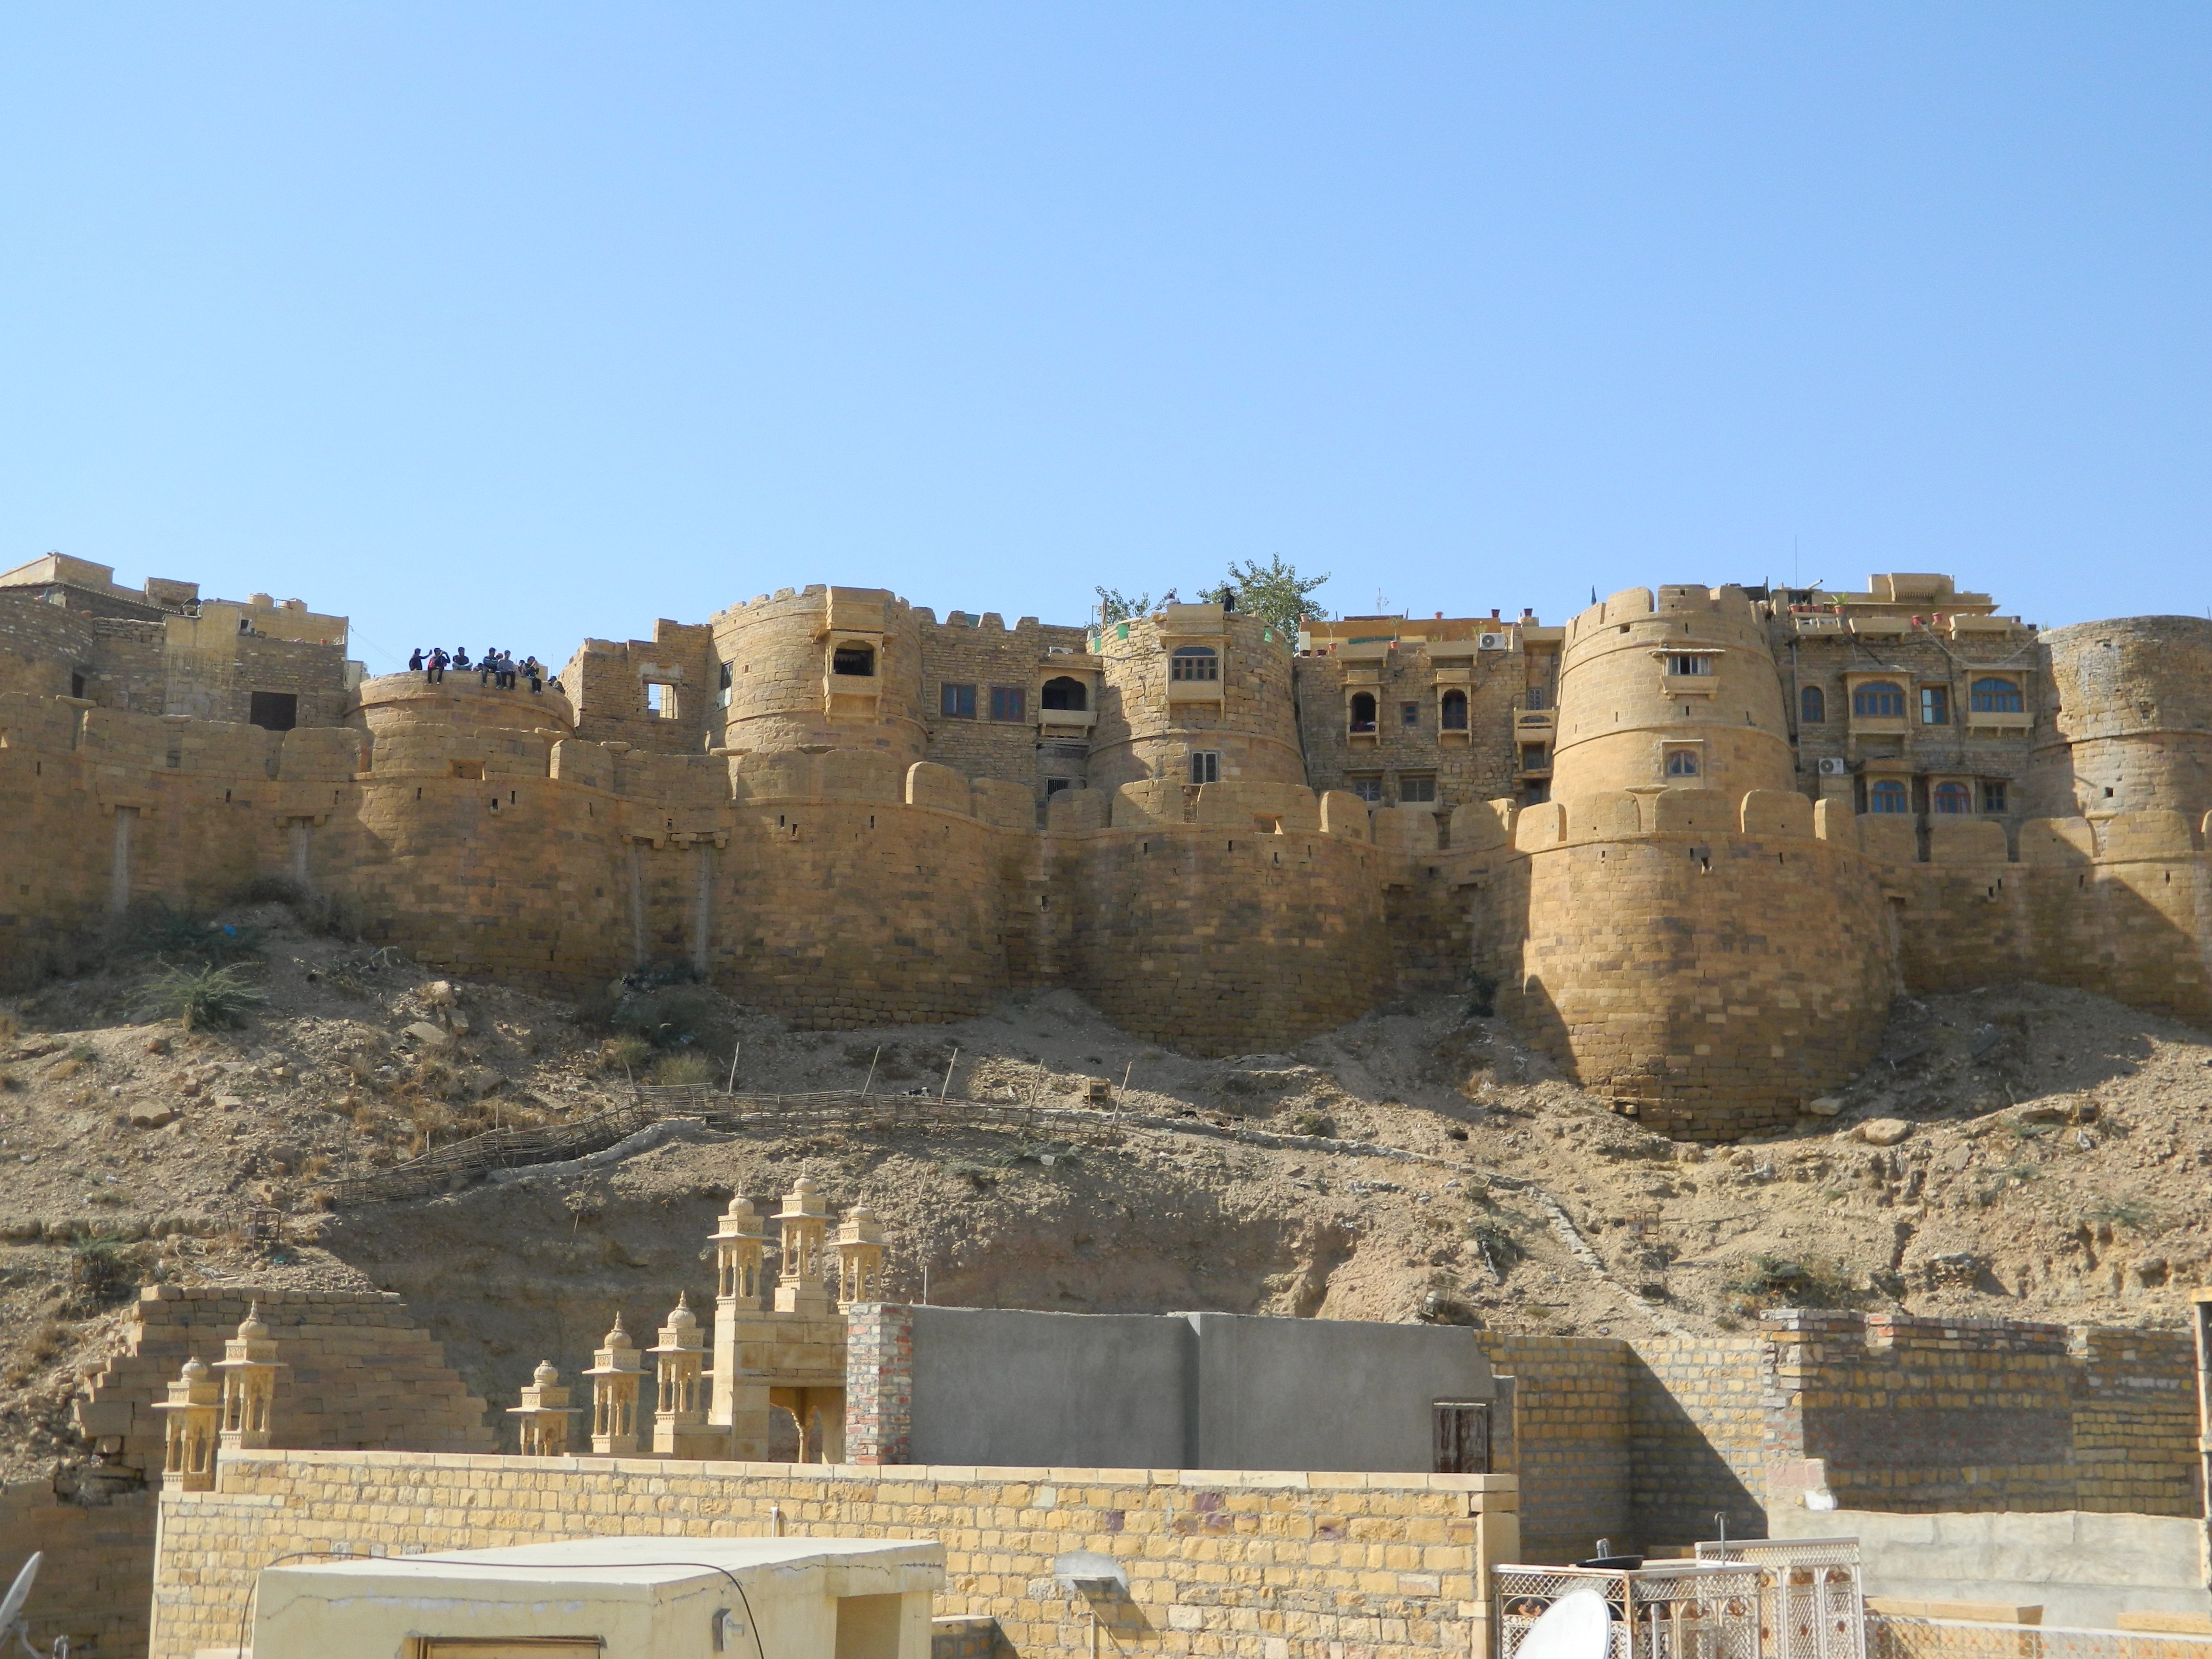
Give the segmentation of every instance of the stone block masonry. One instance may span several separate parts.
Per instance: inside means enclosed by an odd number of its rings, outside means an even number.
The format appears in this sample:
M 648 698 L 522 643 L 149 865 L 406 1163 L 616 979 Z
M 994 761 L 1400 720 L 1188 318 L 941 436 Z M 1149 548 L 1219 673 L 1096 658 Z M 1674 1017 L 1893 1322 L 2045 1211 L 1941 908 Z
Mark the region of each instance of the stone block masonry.
M 0 1488 L 0 1565 L 11 1571 L 34 1549 L 46 1553 L 33 1610 L 33 1635 L 45 1643 L 65 1634 L 74 1651 L 102 1659 L 133 1659 L 145 1651 L 158 1511 L 152 1487 L 162 1465 L 163 1427 L 151 1407 L 190 1356 L 214 1361 L 256 1300 L 286 1367 L 277 1385 L 273 1426 L 279 1441 L 297 1446 L 489 1452 L 497 1445 L 483 1401 L 474 1398 L 398 1297 L 386 1294 L 163 1286 L 141 1293 L 124 1351 L 94 1376 L 75 1409 L 79 1428 L 100 1451 L 105 1476 L 61 1492 L 48 1480 Z
M 200 1649 L 237 1646 L 237 1627 L 258 1568 L 282 1553 L 302 1550 L 394 1554 L 596 1536 L 711 1537 L 769 1534 L 936 1539 L 945 1546 L 948 1578 L 938 1613 L 995 1620 L 1011 1648 L 1031 1659 L 1089 1659 L 1094 1604 L 1102 1650 L 1139 1647 L 1176 1659 L 1321 1659 L 1347 1650 L 1381 1659 L 1488 1653 L 1486 1569 L 1520 1554 L 1512 1477 L 1256 1474 L 1065 1468 L 884 1468 L 267 1451 L 226 1455 L 217 1491 L 164 1497 L 154 1605 L 154 1659 L 190 1659 Z M 1054 1557 L 1079 1548 L 1109 1555 L 1128 1573 L 1129 1595 L 1092 1602 L 1065 1592 L 1052 1578 Z
M 1586 1087 L 1659 1133 L 1711 1141 L 1786 1125 L 1865 1064 L 1897 994 L 2035 978 L 2212 1019 L 2212 872 L 2203 842 L 2212 756 L 2212 623 L 2172 617 L 2083 625 L 2048 641 L 1941 577 L 1893 574 L 1827 599 L 1730 587 L 1632 588 L 1553 629 L 1520 623 L 1358 618 L 1290 638 L 1254 617 L 1196 604 L 1085 629 L 918 611 L 884 589 L 789 587 L 639 641 L 585 642 L 562 694 L 344 673 L 342 620 L 286 607 L 168 605 L 176 583 L 132 598 L 96 568 L 44 562 L 21 580 L 67 603 L 0 595 L 0 986 L 69 970 L 132 905 L 220 906 L 258 877 L 283 876 L 348 906 L 366 936 L 444 970 L 571 994 L 650 962 L 686 962 L 736 998 L 814 1029 L 965 1018 L 1014 990 L 1068 986 L 1135 1034 L 1201 1055 L 1279 1050 L 1401 995 L 1466 991 L 1485 998 Z

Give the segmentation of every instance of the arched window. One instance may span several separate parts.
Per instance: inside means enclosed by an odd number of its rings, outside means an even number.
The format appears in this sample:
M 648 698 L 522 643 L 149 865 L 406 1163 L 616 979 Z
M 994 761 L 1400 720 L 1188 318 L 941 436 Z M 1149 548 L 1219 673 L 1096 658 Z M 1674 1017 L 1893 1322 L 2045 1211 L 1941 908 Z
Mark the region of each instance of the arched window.
M 1939 784 L 1931 793 L 1931 803 L 1935 812 L 1941 814 L 1966 814 L 1972 811 L 1972 796 L 1967 786 L 1960 782 L 1953 781 Z
M 1989 678 L 1973 681 L 1970 691 L 1970 708 L 1972 712 L 1987 713 L 2018 713 L 2025 711 L 2022 693 L 2017 683 L 2005 679 Z
M 1805 686 L 1801 690 L 1800 724 L 1820 724 L 1825 722 L 1825 694 L 1819 686 Z
M 1350 702 L 1350 731 L 1356 732 L 1373 732 L 1376 728 L 1376 701 L 1373 695 L 1364 691 L 1354 694 Z
M 1852 711 L 1855 717 L 1903 719 L 1905 712 L 1905 699 L 1902 688 L 1894 683 L 1874 682 L 1861 684 L 1853 690 Z
M 1082 711 L 1087 709 L 1087 688 L 1082 680 L 1063 675 L 1046 682 L 1042 689 L 1042 707 L 1046 709 Z
M 840 676 L 872 677 L 875 672 L 875 653 L 872 647 L 858 643 L 845 643 L 836 647 L 833 652 L 832 672 Z
M 1212 682 L 1219 679 L 1218 653 L 1212 647 L 1200 646 L 1184 646 L 1174 648 L 1170 659 L 1170 680 L 1179 682 Z
M 1869 811 L 1875 814 L 1908 814 L 1910 810 L 1910 798 L 1905 784 L 1895 780 L 1881 780 L 1871 785 L 1869 791 Z
M 1665 773 L 1669 777 L 1696 777 L 1701 773 L 1698 750 L 1687 748 L 1671 748 L 1665 752 Z
M 1468 724 L 1468 699 L 1465 691 L 1453 689 L 1443 693 L 1440 706 L 1440 730 L 1466 732 Z

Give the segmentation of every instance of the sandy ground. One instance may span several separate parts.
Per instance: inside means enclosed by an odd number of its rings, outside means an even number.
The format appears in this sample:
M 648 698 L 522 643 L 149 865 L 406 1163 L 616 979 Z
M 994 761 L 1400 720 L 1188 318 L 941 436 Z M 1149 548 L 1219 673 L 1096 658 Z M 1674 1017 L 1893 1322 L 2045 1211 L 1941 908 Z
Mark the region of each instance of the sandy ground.
M 478 1392 L 503 1407 L 541 1357 L 572 1375 L 618 1309 L 635 1333 L 657 1324 L 680 1291 L 712 1301 L 703 1240 L 733 1192 L 767 1210 L 799 1173 L 811 1173 L 838 1207 L 865 1201 L 888 1224 L 887 1294 L 945 1304 L 1091 1310 L 1202 1309 L 1396 1321 L 1425 1317 L 1562 1334 L 1740 1328 L 1784 1303 L 2094 1323 L 2177 1325 L 2212 1253 L 2212 1039 L 2185 1026 L 2084 994 L 2030 986 L 1899 1003 L 1879 1059 L 1824 1116 L 1784 1135 L 1716 1150 L 1668 1142 L 1581 1092 L 1498 1023 L 1443 998 L 1395 1005 L 1287 1053 L 1196 1061 L 1126 1036 L 1066 992 L 1021 996 L 959 1025 L 803 1034 L 696 990 L 693 1070 L 760 1094 L 839 1088 L 949 1090 L 954 1098 L 1077 1104 L 1092 1078 L 1115 1084 L 1121 1116 L 1035 1134 L 1005 1129 L 729 1134 L 692 1124 L 635 1156 L 522 1173 L 434 1199 L 330 1207 L 320 1187 L 489 1128 L 581 1119 L 619 1103 L 632 1076 L 665 1062 L 580 1020 L 568 1005 L 483 985 L 434 981 L 403 958 L 305 932 L 271 904 L 223 918 L 265 933 L 248 975 L 265 1000 L 240 1029 L 185 1032 L 149 1008 L 156 966 L 137 957 L 0 1008 L 0 1479 L 22 1479 L 82 1456 L 66 1425 L 69 1396 L 119 1339 L 125 1301 L 143 1279 L 399 1291 Z

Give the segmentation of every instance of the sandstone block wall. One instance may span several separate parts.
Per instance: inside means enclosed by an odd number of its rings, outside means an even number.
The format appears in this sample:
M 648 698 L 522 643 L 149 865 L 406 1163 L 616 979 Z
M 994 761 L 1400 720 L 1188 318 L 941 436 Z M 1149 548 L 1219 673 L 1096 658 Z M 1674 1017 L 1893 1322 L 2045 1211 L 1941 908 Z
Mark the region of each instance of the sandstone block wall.
M 1595 795 L 1521 813 L 1516 843 L 1530 857 L 1520 969 L 1502 988 L 1501 1007 L 1565 1064 L 1584 1086 L 1630 1107 L 1654 1130 L 1689 1139 L 1724 1139 L 1795 1121 L 1805 1101 L 1854 1077 L 1875 1051 L 1896 985 L 1889 919 L 1874 870 L 1862 856 L 1819 838 L 1738 833 L 1741 805 L 1717 791 L 1677 791 L 1652 796 Z
M 2200 821 L 2212 808 L 2212 620 L 2191 617 L 2153 617 L 2086 623 L 2043 635 L 2052 706 L 2048 721 L 2039 724 L 2029 779 L 2033 810 L 2051 816 L 2168 809 Z
M 1960 990 L 2009 976 L 2078 987 L 2138 1006 L 2161 1008 L 2197 1021 L 2212 1018 L 2212 879 L 2201 829 L 2177 811 L 2142 811 L 2100 817 L 2030 820 L 2021 827 L 2017 860 L 2008 860 L 2000 843 L 1937 837 L 1929 862 L 1915 861 L 1905 842 L 1884 847 L 1884 878 L 1895 894 L 1902 971 L 1911 990 Z
M 1221 781 L 1300 784 L 1307 782 L 1294 712 L 1296 669 L 1291 644 L 1260 621 L 1241 613 L 1219 617 L 1217 632 L 1173 633 L 1171 624 L 1154 617 L 1134 618 L 1092 631 L 1103 673 L 1098 720 L 1092 733 L 1089 773 L 1092 787 L 1109 789 L 1158 776 L 1174 782 L 1188 781 L 1188 756 L 1194 750 L 1218 752 Z M 1210 644 L 1218 652 L 1218 700 L 1176 700 L 1169 654 L 1180 643 Z
M 471 1396 L 434 1341 L 412 1323 L 399 1297 L 383 1294 L 162 1287 L 142 1292 L 125 1350 L 94 1377 L 75 1408 L 80 1428 L 101 1452 L 106 1474 L 61 1491 L 46 1480 L 0 1488 L 0 1569 L 11 1574 L 33 1549 L 46 1554 L 33 1604 L 33 1634 L 46 1643 L 66 1634 L 73 1650 L 104 1659 L 134 1659 L 146 1650 L 158 1510 L 155 1492 L 163 1459 L 163 1425 L 151 1407 L 191 1355 L 213 1364 L 255 1300 L 279 1346 L 280 1373 L 271 1419 L 279 1443 L 311 1448 L 381 1448 L 489 1453 L 497 1446 L 483 1401 Z
M 1280 1048 L 1357 1015 L 1395 994 L 1375 849 L 1362 842 L 1316 833 L 1264 833 L 1207 826 L 1165 825 L 1055 838 L 1053 889 L 1070 914 L 1064 951 L 1069 980 L 1124 1028 L 1200 1054 L 1231 1054 Z
M 1318 1652 L 1341 1644 L 1378 1659 L 1487 1651 L 1486 1567 L 1518 1554 L 1511 1477 L 1346 1475 L 708 1463 L 603 1459 L 532 1460 L 359 1453 L 252 1452 L 224 1458 L 218 1492 L 165 1497 L 155 1600 L 155 1659 L 187 1659 L 200 1648 L 230 1646 L 256 1571 L 277 1553 L 299 1548 L 380 1553 L 501 1547 L 550 1537 L 655 1534 L 670 1538 L 767 1533 L 775 1505 L 787 1534 L 935 1538 L 946 1547 L 947 1584 L 938 1613 L 994 1617 L 1016 1652 L 1081 1659 L 1091 1650 L 1091 1604 L 1054 1583 L 1053 1559 L 1077 1548 L 1109 1554 L 1128 1573 L 1129 1596 L 1100 1602 L 1103 1640 L 1184 1659 L 1280 1659 L 1293 1643 Z
M 1561 657 L 1553 794 L 1560 798 L 1616 790 L 1662 787 L 1682 779 L 1667 769 L 1669 748 L 1683 750 L 1694 760 L 1698 784 L 1738 798 L 1751 790 L 1790 788 L 1795 775 L 1777 667 L 1762 624 L 1742 589 L 1723 586 L 1626 591 L 1588 609 L 1570 622 Z M 1706 666 L 1704 673 L 1683 675 L 1668 671 L 1673 655 L 1686 655 Z
M 1438 643 L 1406 644 L 1372 661 L 1340 654 L 1302 658 L 1297 664 L 1301 737 L 1309 778 L 1317 789 L 1346 789 L 1355 778 L 1377 781 L 1384 804 L 1403 800 L 1407 778 L 1434 781 L 1433 811 L 1443 823 L 1459 805 L 1516 793 L 1519 750 L 1513 717 L 1527 699 L 1528 658 L 1504 623 L 1502 635 L 1515 641 L 1514 649 L 1486 651 Z M 1377 719 L 1373 733 L 1353 733 L 1349 725 L 1349 699 L 1354 691 L 1366 691 L 1377 700 Z M 1466 729 L 1449 732 L 1441 726 L 1441 694 L 1446 689 L 1461 690 L 1468 699 Z M 1536 732 L 1531 739 L 1548 748 L 1550 732 Z M 1415 718 L 1410 726 L 1404 718 L 1406 704 L 1413 704 Z

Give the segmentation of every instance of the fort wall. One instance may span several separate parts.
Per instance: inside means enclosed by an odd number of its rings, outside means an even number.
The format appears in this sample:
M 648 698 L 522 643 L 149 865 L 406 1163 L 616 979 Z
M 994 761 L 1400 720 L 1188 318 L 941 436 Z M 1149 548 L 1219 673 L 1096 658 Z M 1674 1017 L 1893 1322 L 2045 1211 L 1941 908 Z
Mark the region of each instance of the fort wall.
M 1610 1097 L 1658 1132 L 1688 1139 L 1726 1139 L 1795 1121 L 1805 1101 L 1854 1077 L 1875 1052 L 1896 986 L 1895 949 L 1877 872 L 1856 850 L 1820 836 L 1812 804 L 1790 791 L 1753 791 L 1739 802 L 1717 790 L 1677 790 L 1641 796 L 1618 791 L 1525 809 L 1516 821 L 1516 846 L 1530 858 L 1520 970 L 1503 983 L 1500 1006 L 1591 1091 Z

